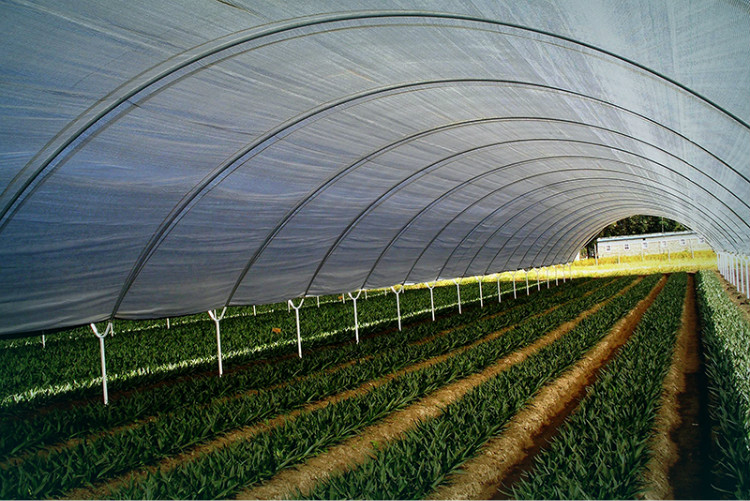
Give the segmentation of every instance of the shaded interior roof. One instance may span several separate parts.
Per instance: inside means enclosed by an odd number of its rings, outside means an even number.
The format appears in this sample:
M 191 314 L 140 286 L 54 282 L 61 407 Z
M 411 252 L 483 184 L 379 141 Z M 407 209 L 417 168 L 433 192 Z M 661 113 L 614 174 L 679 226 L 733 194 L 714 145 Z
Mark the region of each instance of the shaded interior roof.
M 748 253 L 750 244 L 750 9 L 745 1 L 484 1 L 218 2 L 80 0 L 75 2 L 11 1 L 0 5 L 0 136 L 0 335 L 118 318 L 144 318 L 192 313 L 226 305 L 267 303 L 299 296 L 479 274 L 566 262 L 607 224 L 634 214 L 658 215 L 682 222 L 702 234 L 716 250 Z

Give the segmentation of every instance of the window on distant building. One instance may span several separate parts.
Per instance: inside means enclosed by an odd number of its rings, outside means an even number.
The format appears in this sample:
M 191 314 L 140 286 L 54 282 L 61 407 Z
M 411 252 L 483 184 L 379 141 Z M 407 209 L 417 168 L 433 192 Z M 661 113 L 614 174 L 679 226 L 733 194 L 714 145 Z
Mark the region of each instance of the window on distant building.
M 611 245 L 606 245 L 605 247 L 605 251 L 608 252 L 612 251 L 611 250 Z
M 685 239 L 681 239 L 680 241 L 681 245 L 684 245 L 682 246 L 686 245 L 686 241 Z
M 624 250 L 630 250 L 630 246 L 629 243 L 625 243 L 624 246 Z
M 667 242 L 666 240 L 662 240 L 661 243 L 661 247 L 666 248 L 667 246 Z
M 648 248 L 648 242 L 644 240 L 642 243 L 642 247 L 645 249 L 646 248 Z

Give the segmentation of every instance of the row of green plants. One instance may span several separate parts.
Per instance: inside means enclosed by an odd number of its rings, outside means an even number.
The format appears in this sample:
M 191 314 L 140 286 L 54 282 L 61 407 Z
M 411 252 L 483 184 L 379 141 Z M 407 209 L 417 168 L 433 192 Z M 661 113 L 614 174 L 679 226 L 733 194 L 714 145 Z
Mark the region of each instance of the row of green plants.
M 649 445 L 654 433 L 655 419 L 660 406 L 664 378 L 671 367 L 676 339 L 680 327 L 687 282 L 686 273 L 671 275 L 664 288 L 653 304 L 645 314 L 628 342 L 602 371 L 576 410 L 561 427 L 549 447 L 537 456 L 525 478 L 514 486 L 512 492 L 513 497 L 523 499 L 633 499 L 641 495 L 645 487 L 643 473 L 651 455 Z
M 350 347 L 349 358 L 361 357 L 366 354 L 372 358 L 359 358 L 356 363 L 333 371 L 321 370 L 333 364 L 317 363 L 312 374 L 289 384 L 252 393 L 241 393 L 245 388 L 233 386 L 234 398 L 212 399 L 204 406 L 191 405 L 160 414 L 135 426 L 122 428 L 43 455 L 34 455 L 19 463 L 10 465 L 4 472 L 7 480 L 0 488 L 0 497 L 20 497 L 56 496 L 78 486 L 100 481 L 173 455 L 238 427 L 253 424 L 345 390 L 355 388 L 366 382 L 417 362 L 437 356 L 469 343 L 487 333 L 521 320 L 554 304 L 562 298 L 569 300 L 592 288 L 592 294 L 571 303 L 595 301 L 603 294 L 610 294 L 621 285 L 615 283 L 605 287 L 608 293 L 598 293 L 601 282 L 590 281 L 581 285 L 534 295 L 516 302 L 506 302 L 492 308 L 507 308 L 505 314 L 487 319 L 484 310 L 475 310 L 466 314 L 416 326 L 405 333 L 379 337 Z M 271 376 L 255 383 L 255 387 L 277 382 L 274 375 L 286 363 L 290 378 L 301 375 L 296 369 L 305 364 L 307 357 L 265 366 Z M 422 344 L 406 344 L 412 332 L 412 339 L 421 339 L 430 333 L 482 315 L 486 320 L 460 328 Z M 310 357 L 328 361 L 337 350 L 323 350 Z M 181 401 L 192 401 L 187 395 L 173 395 Z M 526 305 L 513 308 L 513 304 L 522 302 Z M 230 382 L 231 378 L 222 378 L 222 384 Z M 335 363 L 346 360 L 345 355 Z
M 715 272 L 702 271 L 697 274 L 698 309 L 704 349 L 706 370 L 711 398 L 709 411 L 717 427 L 713 435 L 716 445 L 714 461 L 718 485 L 729 497 L 737 499 L 750 499 L 750 326 L 737 307 L 725 293 Z
M 0 351 L 0 413 L 13 408 L 31 408 L 57 401 L 93 397 L 99 395 L 101 382 L 98 341 L 91 332 L 87 337 L 74 338 L 43 348 L 38 344 Z M 187 322 L 167 328 L 162 320 L 160 329 L 121 331 L 118 320 L 115 325 L 116 335 L 105 339 L 109 386 L 111 391 L 121 391 L 179 376 L 216 370 L 216 345 L 215 326 L 206 314 L 201 322 Z M 293 353 L 296 349 L 296 327 L 294 314 L 281 307 L 267 314 L 252 316 L 244 306 L 228 313 L 234 315 L 221 321 L 222 341 L 225 367 L 243 364 L 250 361 Z M 353 336 L 354 323 L 352 302 L 332 301 L 301 313 L 301 326 L 304 348 Z M 365 334 L 391 326 L 396 317 L 396 302 L 393 293 L 358 300 L 359 321 Z M 406 318 L 429 316 L 430 301 L 428 289 L 406 290 L 400 297 L 402 315 Z M 456 302 L 455 286 L 434 288 L 436 310 L 452 310 Z M 462 302 L 468 304 L 477 302 L 478 288 L 475 283 L 462 286 Z M 484 291 L 489 300 L 494 289 Z M 65 336 L 63 332 L 48 337 Z
M 475 455 L 489 439 L 502 433 L 510 419 L 521 409 L 547 384 L 558 378 L 609 332 L 613 326 L 653 289 L 660 277 L 651 275 L 623 294 L 614 298 L 595 313 L 585 318 L 575 327 L 555 342 L 537 351 L 521 363 L 516 364 L 471 390 L 460 400 L 448 406 L 440 416 L 422 423 L 403 438 L 379 449 L 373 459 L 319 485 L 305 497 L 300 491 L 294 497 L 316 499 L 424 499 L 464 463 Z
M 284 425 L 258 434 L 249 439 L 239 440 L 166 471 L 158 471 L 132 481 L 111 494 L 112 498 L 226 498 L 245 487 L 271 477 L 280 470 L 300 462 L 352 436 L 396 410 L 404 407 L 435 390 L 451 382 L 478 372 L 510 353 L 530 344 L 561 324 L 579 315 L 582 311 L 611 296 L 633 279 L 616 280 L 574 300 L 582 291 L 572 291 L 565 297 L 559 297 L 551 302 L 568 301 L 551 310 L 545 310 L 540 297 L 517 314 L 519 323 L 499 337 L 485 341 L 433 365 L 397 376 L 377 388 L 302 415 Z M 509 325 L 509 319 L 505 315 L 478 322 L 452 332 L 449 336 L 463 338 L 460 342 L 448 341 L 448 337 L 435 339 L 434 343 L 451 343 L 453 347 L 465 344 Z M 429 358 L 445 351 L 432 348 L 427 344 L 408 347 L 407 351 L 429 350 L 429 357 L 410 357 L 413 361 Z M 545 315 L 533 315 L 546 311 Z M 399 366 L 392 364 L 394 370 Z
M 338 346 L 333 350 L 324 349 L 308 350 L 302 360 L 295 357 L 251 366 L 242 371 L 230 372 L 220 379 L 213 375 L 203 378 L 186 378 L 167 385 L 159 385 L 126 394 L 112 401 L 108 407 L 103 407 L 98 399 L 85 405 L 58 408 L 24 419 L 7 419 L 1 423 L 3 433 L 0 433 L 0 459 L 60 441 L 127 424 L 139 419 L 175 411 L 181 407 L 205 404 L 213 400 L 248 391 L 263 388 L 332 367 L 350 360 L 376 354 L 400 344 L 420 339 L 430 333 L 454 327 L 462 323 L 470 323 L 478 318 L 521 306 L 532 300 L 540 304 L 548 304 L 547 296 L 553 297 L 566 289 L 563 287 L 537 295 L 520 297 L 517 301 L 489 302 L 484 309 L 468 308 L 462 316 L 452 315 L 438 318 L 435 323 L 407 326 L 400 336 L 363 337 L 359 345 L 349 343 Z M 586 280 L 576 284 L 586 284 Z

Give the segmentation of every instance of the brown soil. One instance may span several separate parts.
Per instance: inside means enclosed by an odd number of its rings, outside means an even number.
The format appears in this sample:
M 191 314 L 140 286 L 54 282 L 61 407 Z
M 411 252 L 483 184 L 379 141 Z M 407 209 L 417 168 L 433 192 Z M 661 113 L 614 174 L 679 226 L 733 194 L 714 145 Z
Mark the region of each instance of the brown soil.
M 58 443 L 8 459 L 0 463 L 0 470 L 22 463 L 32 457 L 45 457 L 55 452 L 78 445 L 85 440 L 95 440 L 139 427 L 157 420 L 159 416 L 149 416 L 133 422 L 114 428 Z M 425 344 L 466 326 L 466 323 L 455 327 L 441 331 L 436 334 L 408 343 L 415 346 Z M 202 408 L 221 402 L 229 401 L 258 393 L 257 389 L 248 391 L 220 398 L 197 407 Z M 357 362 L 369 360 L 373 356 L 367 356 L 354 360 L 350 360 L 322 371 L 326 373 L 331 373 L 345 368 Z M 298 377 L 266 388 L 267 389 L 275 389 L 304 380 L 304 379 L 318 375 L 320 371 L 312 374 Z M 483 320 L 493 319 L 506 314 L 518 308 L 518 306 L 514 306 L 506 310 L 484 317 Z M 394 332 L 394 328 L 390 330 L 368 336 L 373 337 L 383 335 Z M 426 322 L 420 321 L 408 325 L 413 326 Z M 337 347 L 340 343 L 336 345 L 329 345 L 324 348 Z M 283 357 L 275 361 L 290 357 Z M 554 295 L 560 294 L 557 291 Z M 310 351 L 318 351 L 318 349 Z
M 209 377 L 216 377 L 216 369 L 211 369 L 194 373 L 186 374 L 143 385 L 133 389 L 109 392 L 110 402 L 114 402 L 136 393 L 176 384 L 186 381 Z M 19 413 L 8 417 L 10 419 L 29 419 L 35 416 L 45 414 L 57 409 L 69 409 L 89 405 L 101 405 L 101 396 L 93 396 L 92 397 L 69 400 L 65 399 L 53 402 L 28 411 Z M 223 372 L 227 377 L 233 373 L 241 372 L 258 365 L 270 364 L 297 357 L 296 353 L 289 354 L 267 359 L 253 360 L 243 364 L 230 366 Z M 306 353 L 314 353 L 349 344 L 353 341 L 349 340 L 336 343 L 328 344 L 307 350 Z M 398 331 L 397 327 L 362 335 L 359 339 L 369 339 L 387 335 Z M 410 328 L 431 322 L 431 318 L 428 317 L 403 324 L 403 328 Z M 455 309 L 441 313 L 436 313 L 436 319 L 452 317 L 460 314 Z M 465 305 L 463 310 L 479 308 L 479 304 Z M 487 318 L 490 318 L 503 314 L 511 310 L 506 310 Z M 561 293 L 556 291 L 555 295 Z
M 717 272 L 715 272 L 728 296 L 735 304 L 744 315 L 745 319 L 750 323 L 750 300 L 737 290 L 738 289 L 734 286 Z
M 341 401 L 365 394 L 399 376 L 439 363 L 468 349 L 479 344 L 495 339 L 513 326 L 489 334 L 467 346 L 461 347 L 451 352 L 407 367 L 382 378 L 366 383 L 356 389 L 343 392 L 322 400 L 307 405 L 301 409 L 286 414 L 280 415 L 264 423 L 240 428 L 176 456 L 170 457 L 151 467 L 132 471 L 91 487 L 74 489 L 65 495 L 65 499 L 100 499 L 108 496 L 111 492 L 133 480 L 144 478 L 147 474 L 159 471 L 169 471 L 183 463 L 188 462 L 234 442 L 251 438 L 259 433 L 275 428 L 293 420 L 303 412 L 311 412 L 316 410 Z M 558 305 L 534 316 L 544 315 L 559 307 Z M 448 334 L 450 330 L 445 330 L 432 337 Z M 493 316 L 498 316 L 502 313 Z
M 501 435 L 487 442 L 478 456 L 470 460 L 462 466 L 460 472 L 450 476 L 445 483 L 430 495 L 430 499 L 506 499 L 506 493 L 522 475 L 532 467 L 534 456 L 555 437 L 557 429 L 577 406 L 585 394 L 586 388 L 595 381 L 599 372 L 615 355 L 618 349 L 627 342 L 644 313 L 653 302 L 667 280 L 663 278 L 646 297 L 613 327 L 608 334 L 575 365 L 556 380 L 543 388 L 523 410 L 513 417 Z
M 682 316 L 682 324 L 677 340 L 672 366 L 665 380 L 662 406 L 657 416 L 656 435 L 651 446 L 654 454 L 648 466 L 646 480 L 649 487 L 643 496 L 649 499 L 715 499 L 719 494 L 712 490 L 711 464 L 709 459 L 711 443 L 710 434 L 710 423 L 707 408 L 708 395 L 703 362 L 696 304 L 694 276 L 690 274 Z
M 572 321 L 567 322 L 530 345 L 500 360 L 480 373 L 467 377 L 438 390 L 410 406 L 389 416 L 382 422 L 366 428 L 360 434 L 297 466 L 280 472 L 268 481 L 240 493 L 237 499 L 279 499 L 293 494 L 297 488 L 304 494 L 309 493 L 315 485 L 329 477 L 346 471 L 368 460 L 381 445 L 397 439 L 418 425 L 420 421 L 433 418 L 441 414 L 446 406 L 460 399 L 469 391 L 515 364 L 520 363 L 541 348 L 552 343 L 574 328 L 583 319 L 599 310 L 607 301 L 591 308 Z M 493 338 L 497 337 L 509 329 L 507 328 L 487 336 Z M 638 279 L 622 290 L 620 294 L 636 284 Z M 467 347 L 454 352 L 466 351 Z M 538 315 L 548 314 L 552 309 Z

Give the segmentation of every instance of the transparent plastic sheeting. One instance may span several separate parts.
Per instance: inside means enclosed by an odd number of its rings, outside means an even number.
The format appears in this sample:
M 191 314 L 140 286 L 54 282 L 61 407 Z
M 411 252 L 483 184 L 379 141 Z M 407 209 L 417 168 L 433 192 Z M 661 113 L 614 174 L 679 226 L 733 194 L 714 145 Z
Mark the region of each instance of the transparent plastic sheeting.
M 148 318 L 192 313 L 228 305 L 269 303 L 295 297 L 564 263 L 607 224 L 636 213 L 675 218 L 701 233 L 716 250 L 747 253 L 750 249 L 750 9 L 745 1 L 393 1 L 304 2 L 143 0 L 11 1 L 0 3 L 0 334 L 31 332 L 115 318 Z

